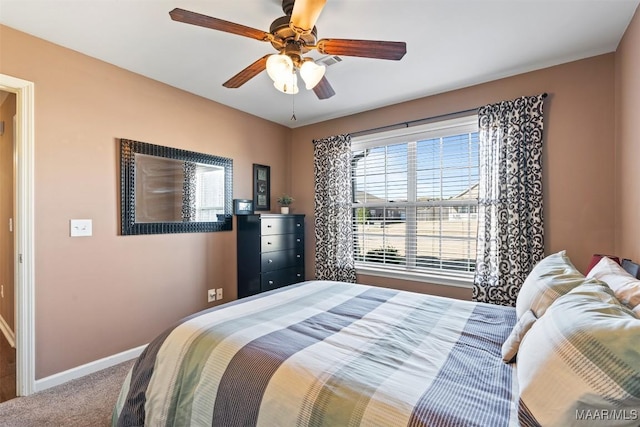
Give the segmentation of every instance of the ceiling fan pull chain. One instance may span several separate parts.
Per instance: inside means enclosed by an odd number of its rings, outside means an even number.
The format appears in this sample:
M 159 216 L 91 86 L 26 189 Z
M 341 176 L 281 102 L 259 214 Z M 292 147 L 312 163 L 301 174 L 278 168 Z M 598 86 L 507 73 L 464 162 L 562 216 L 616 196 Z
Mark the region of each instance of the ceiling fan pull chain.
M 295 94 L 292 94 L 292 116 L 290 120 L 292 121 L 296 121 L 295 108 Z
M 292 121 L 296 121 L 297 120 L 295 114 L 295 92 L 296 91 L 292 92 L 292 116 L 290 120 Z

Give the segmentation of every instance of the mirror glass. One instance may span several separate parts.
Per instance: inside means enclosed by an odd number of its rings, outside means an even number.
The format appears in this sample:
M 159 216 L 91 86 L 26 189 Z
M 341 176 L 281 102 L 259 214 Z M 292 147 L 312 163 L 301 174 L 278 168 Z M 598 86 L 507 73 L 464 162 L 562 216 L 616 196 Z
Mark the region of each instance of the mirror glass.
M 231 230 L 232 200 L 232 160 L 225 158 L 123 139 L 121 147 L 122 234 L 153 234 L 164 233 Z

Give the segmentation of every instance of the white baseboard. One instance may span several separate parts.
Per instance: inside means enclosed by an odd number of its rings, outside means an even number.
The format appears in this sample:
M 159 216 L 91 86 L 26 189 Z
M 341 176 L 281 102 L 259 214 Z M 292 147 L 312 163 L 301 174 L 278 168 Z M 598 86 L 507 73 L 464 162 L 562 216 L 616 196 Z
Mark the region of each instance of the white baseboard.
M 35 381 L 35 392 L 43 391 L 47 389 L 87 375 L 116 365 L 123 362 L 133 359 L 139 356 L 146 347 L 145 345 L 132 349 L 110 356 L 64 371 Z
M 1 314 L 0 316 L 0 330 L 6 338 L 11 346 L 11 347 L 15 348 L 15 335 L 14 331 L 12 331 L 8 324 L 2 316 Z

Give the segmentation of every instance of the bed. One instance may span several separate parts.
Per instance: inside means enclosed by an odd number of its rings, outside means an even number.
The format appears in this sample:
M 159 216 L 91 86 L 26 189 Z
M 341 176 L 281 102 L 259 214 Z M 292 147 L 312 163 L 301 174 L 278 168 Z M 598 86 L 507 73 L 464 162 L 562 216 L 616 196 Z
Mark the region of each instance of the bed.
M 517 382 L 513 366 L 501 360 L 501 347 L 516 321 L 515 309 L 368 286 L 326 281 L 309 281 L 213 308 L 183 320 L 153 341 L 135 364 L 126 380 L 114 412 L 113 423 L 119 426 L 246 426 L 250 425 L 279 426 L 311 425 L 320 426 L 374 425 L 381 426 L 498 426 L 517 425 Z
M 482 426 L 636 426 L 640 425 L 640 281 L 606 256 L 585 276 L 574 267 L 564 251 L 548 256 L 534 267 L 521 288 L 514 308 L 355 284 L 329 281 L 308 281 L 239 300 L 195 314 L 178 322 L 150 343 L 129 372 L 113 412 L 112 426 Z

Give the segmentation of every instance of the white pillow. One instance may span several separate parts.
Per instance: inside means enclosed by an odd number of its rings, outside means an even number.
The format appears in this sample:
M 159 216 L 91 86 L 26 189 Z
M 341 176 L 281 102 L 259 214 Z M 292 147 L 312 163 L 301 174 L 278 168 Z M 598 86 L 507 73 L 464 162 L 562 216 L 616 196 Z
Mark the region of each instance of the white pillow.
M 524 419 L 531 414 L 542 426 L 638 426 L 640 414 L 640 320 L 616 299 L 611 289 L 594 279 L 590 280 L 556 300 L 542 317 L 537 320 L 523 339 L 518 352 L 517 373 L 520 390 L 520 416 Z
M 591 278 L 595 278 L 607 284 L 613 290 L 616 297 L 624 304 L 633 310 L 636 315 L 640 316 L 640 281 L 631 275 L 618 264 L 614 261 L 607 257 L 603 257 L 589 273 L 587 277 Z
M 524 337 L 537 319 L 531 310 L 527 310 L 524 314 L 517 322 L 506 341 L 503 343 L 501 351 L 503 360 L 506 363 L 514 362 L 521 342 Z
M 516 310 L 517 318 L 520 319 L 526 311 L 531 310 L 535 316 L 539 319 L 550 305 L 559 297 L 584 282 L 585 276 L 577 270 L 564 250 L 548 256 L 539 262 L 532 270 L 525 280 L 516 299 Z

